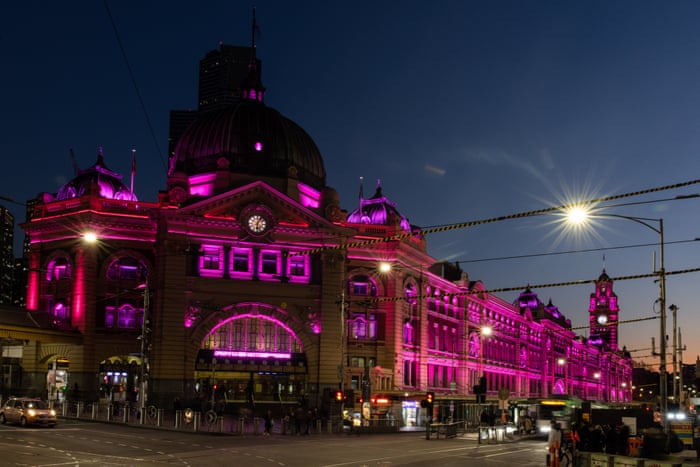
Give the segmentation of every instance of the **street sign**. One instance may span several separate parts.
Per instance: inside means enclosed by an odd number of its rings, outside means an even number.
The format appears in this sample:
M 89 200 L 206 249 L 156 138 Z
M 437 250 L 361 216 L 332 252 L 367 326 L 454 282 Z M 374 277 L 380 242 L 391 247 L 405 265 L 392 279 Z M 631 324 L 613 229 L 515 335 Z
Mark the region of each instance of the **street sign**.
M 503 401 L 503 400 L 507 400 L 509 398 L 510 392 L 508 388 L 500 388 L 498 392 L 498 398 Z

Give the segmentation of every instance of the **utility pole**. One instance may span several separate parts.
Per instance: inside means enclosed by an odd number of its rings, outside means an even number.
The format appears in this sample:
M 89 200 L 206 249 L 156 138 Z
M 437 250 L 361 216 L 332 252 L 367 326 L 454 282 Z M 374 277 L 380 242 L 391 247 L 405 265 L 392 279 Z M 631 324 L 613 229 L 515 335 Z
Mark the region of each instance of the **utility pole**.
M 672 312 L 672 325 L 673 329 L 672 340 L 672 345 L 673 349 L 672 356 L 673 389 L 673 400 L 675 404 L 679 404 L 678 379 L 678 371 L 677 354 L 678 350 L 677 335 L 678 330 L 677 327 L 677 312 L 678 308 L 675 304 L 671 304 L 669 308 Z

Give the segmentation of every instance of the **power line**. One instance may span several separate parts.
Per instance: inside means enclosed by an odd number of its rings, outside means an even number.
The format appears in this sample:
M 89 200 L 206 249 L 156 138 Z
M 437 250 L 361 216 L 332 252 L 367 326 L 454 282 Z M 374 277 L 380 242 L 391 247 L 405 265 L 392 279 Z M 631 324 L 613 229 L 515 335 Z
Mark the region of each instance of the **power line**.
M 339 250 L 366 246 L 384 242 L 397 241 L 416 236 L 422 237 L 426 235 L 493 223 L 502 221 L 536 216 L 565 211 L 575 205 L 594 205 L 606 202 L 669 190 L 681 188 L 700 183 L 700 178 L 689 181 L 645 189 L 626 193 L 595 198 L 583 201 L 516 213 L 484 219 L 450 224 L 446 224 L 424 229 L 418 228 L 411 231 L 392 234 L 384 237 L 340 244 L 327 247 L 320 247 L 295 253 L 295 255 L 306 254 L 311 254 L 334 249 Z M 681 195 L 673 199 L 693 198 L 697 195 Z
M 623 249 L 636 248 L 654 246 L 659 246 L 658 241 L 653 243 L 649 243 L 617 246 L 575 250 L 568 250 L 559 252 L 539 253 L 520 255 L 516 255 L 497 257 L 462 260 L 457 260 L 458 263 L 471 263 L 506 260 L 551 256 L 562 255 L 576 253 L 581 253 L 605 251 Z M 665 245 L 677 244 L 694 242 L 700 240 L 699 238 L 688 240 L 684 240 L 665 242 Z
M 131 66 L 124 47 L 117 27 L 108 4 L 108 0 L 104 0 L 104 5 L 111 25 L 114 31 L 117 43 L 121 52 L 125 64 L 141 108 L 145 118 L 148 129 L 164 169 L 166 169 L 167 165 L 163 157 L 163 155 L 157 140 L 153 126 L 137 83 Z

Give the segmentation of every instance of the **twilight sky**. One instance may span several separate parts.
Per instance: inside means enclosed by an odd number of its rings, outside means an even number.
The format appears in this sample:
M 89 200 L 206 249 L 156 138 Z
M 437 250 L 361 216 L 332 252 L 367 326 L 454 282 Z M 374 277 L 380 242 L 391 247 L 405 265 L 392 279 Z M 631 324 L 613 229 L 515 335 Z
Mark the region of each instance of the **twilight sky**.
M 569 200 L 621 194 L 700 179 L 700 3 L 693 1 L 566 1 L 504 0 L 304 2 L 259 0 L 255 3 L 261 35 L 257 40 L 268 104 L 299 124 L 314 138 L 324 157 L 330 185 L 339 191 L 344 209 L 356 207 L 360 176 L 370 197 L 379 178 L 385 193 L 414 225 L 425 227 L 484 219 L 561 204 Z M 132 147 L 136 149 L 138 170 L 134 189 L 141 200 L 155 201 L 157 190 L 165 188 L 169 110 L 197 108 L 198 61 L 219 44 L 250 45 L 252 3 L 224 1 L 108 1 L 109 11 L 120 36 L 118 42 L 104 1 L 38 2 L 4 2 L 0 8 L 1 106 L 0 152 L 3 156 L 0 195 L 22 202 L 44 191 L 54 192 L 74 175 L 69 150 L 72 146 L 81 169 L 93 164 L 102 145 L 108 166 L 129 180 Z M 554 217 L 538 216 L 432 234 L 427 239 L 434 257 L 459 262 L 473 280 L 481 280 L 490 289 L 594 279 L 605 269 L 612 278 L 652 273 L 659 233 L 629 220 L 606 217 L 587 233 L 563 234 Z M 664 220 L 667 272 L 700 267 L 699 198 L 612 207 L 606 213 Z M 652 277 L 615 282 L 621 309 L 620 343 L 657 368 L 649 350 L 652 336 L 659 342 L 659 326 L 658 315 L 658 285 Z M 684 362 L 693 362 L 700 353 L 697 272 L 668 276 L 667 303 L 679 306 L 678 321 L 685 345 Z M 593 284 L 534 289 L 545 303 L 551 299 L 576 327 L 587 325 L 588 298 Z M 700 185 L 623 199 L 612 204 L 638 203 L 700 192 Z M 13 210 L 18 223 L 24 219 L 23 207 L 2 203 Z M 497 295 L 511 303 L 518 292 L 504 292 Z

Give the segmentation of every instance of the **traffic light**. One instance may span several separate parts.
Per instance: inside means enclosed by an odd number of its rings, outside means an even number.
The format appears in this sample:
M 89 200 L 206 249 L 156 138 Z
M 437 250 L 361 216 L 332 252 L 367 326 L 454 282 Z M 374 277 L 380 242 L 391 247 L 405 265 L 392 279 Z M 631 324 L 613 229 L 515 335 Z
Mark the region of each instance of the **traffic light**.
M 342 402 L 344 399 L 343 392 L 339 390 L 335 392 L 335 398 L 336 402 Z
M 431 406 L 432 406 L 434 399 L 434 392 L 427 392 L 426 397 L 426 402 Z
M 486 403 L 486 392 L 487 394 L 486 385 L 486 379 L 483 375 L 479 380 L 479 384 L 473 386 L 473 392 L 476 396 L 476 403 Z

